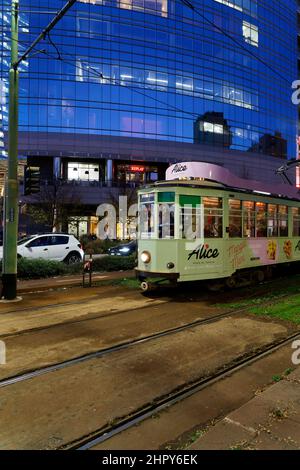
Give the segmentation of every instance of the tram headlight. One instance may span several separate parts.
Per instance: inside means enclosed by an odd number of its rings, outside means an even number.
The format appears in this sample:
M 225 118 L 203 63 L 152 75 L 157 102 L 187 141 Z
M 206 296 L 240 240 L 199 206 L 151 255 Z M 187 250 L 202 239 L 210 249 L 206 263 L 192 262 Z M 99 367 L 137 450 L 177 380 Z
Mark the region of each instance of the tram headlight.
M 150 262 L 151 260 L 151 256 L 149 252 L 147 251 L 143 251 L 140 256 L 141 261 L 146 264 Z

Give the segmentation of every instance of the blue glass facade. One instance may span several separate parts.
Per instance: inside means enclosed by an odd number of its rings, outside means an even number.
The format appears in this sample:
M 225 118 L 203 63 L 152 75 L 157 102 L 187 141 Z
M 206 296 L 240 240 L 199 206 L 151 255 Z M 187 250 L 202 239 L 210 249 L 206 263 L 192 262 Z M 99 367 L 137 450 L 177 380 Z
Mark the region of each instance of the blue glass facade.
M 220 145 L 220 135 L 227 131 L 224 147 L 234 150 L 271 153 L 268 137 L 277 136 L 282 144 L 282 153 L 290 158 L 296 156 L 297 108 L 291 102 L 291 84 L 297 77 L 297 21 L 295 0 L 202 0 L 192 2 L 198 12 L 190 9 L 179 0 L 79 0 L 22 67 L 20 86 L 20 131 L 28 134 L 27 141 L 34 145 L 37 133 L 100 136 L 140 138 L 184 143 L 203 142 Z M 30 43 L 64 4 L 66 0 L 20 0 L 20 50 Z M 2 0 L 0 12 L 2 21 L 1 82 L 2 89 L 1 108 L 2 126 L 7 130 L 7 76 L 9 56 L 9 16 L 10 0 Z M 39 154 L 49 154 L 46 138 L 36 147 Z M 195 138 L 198 121 L 201 128 L 200 138 Z M 74 139 L 72 146 L 75 155 L 77 145 Z M 26 155 L 26 146 L 21 150 Z

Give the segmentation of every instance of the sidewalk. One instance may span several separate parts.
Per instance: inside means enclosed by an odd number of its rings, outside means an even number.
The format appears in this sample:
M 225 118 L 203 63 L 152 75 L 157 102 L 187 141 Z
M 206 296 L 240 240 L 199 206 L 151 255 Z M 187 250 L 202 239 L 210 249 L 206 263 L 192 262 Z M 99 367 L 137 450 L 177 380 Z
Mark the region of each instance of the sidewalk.
M 300 366 L 295 371 L 279 382 L 271 386 L 244 405 L 208 429 L 189 449 L 195 450 L 300 450 Z
M 60 276 L 35 280 L 18 280 L 17 289 L 19 294 L 35 291 L 42 291 L 52 289 L 57 289 L 65 287 L 70 287 L 81 286 L 83 278 L 82 274 L 77 275 Z M 92 278 L 92 282 L 101 281 L 105 281 L 116 280 L 124 278 L 131 278 L 135 277 L 135 273 L 132 269 L 131 271 L 117 271 L 113 272 L 93 273 Z M 88 282 L 88 274 L 86 274 L 86 282 Z

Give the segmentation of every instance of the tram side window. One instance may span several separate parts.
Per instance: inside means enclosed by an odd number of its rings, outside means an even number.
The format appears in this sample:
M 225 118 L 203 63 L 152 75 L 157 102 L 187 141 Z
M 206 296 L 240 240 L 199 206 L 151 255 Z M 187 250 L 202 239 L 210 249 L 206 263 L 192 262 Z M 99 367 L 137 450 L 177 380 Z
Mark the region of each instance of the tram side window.
M 252 201 L 243 201 L 242 205 L 243 211 L 243 237 L 245 237 L 250 238 L 255 237 L 255 203 Z
M 214 197 L 203 197 L 204 213 L 204 238 L 222 238 L 223 234 L 223 211 L 222 198 Z
M 278 235 L 278 220 L 279 216 L 278 211 L 278 206 L 275 204 L 268 204 L 268 215 L 267 236 L 270 237 L 277 237 Z
M 229 237 L 232 238 L 238 238 L 242 237 L 242 219 L 241 200 L 229 199 Z
M 259 237 L 266 237 L 267 235 L 267 220 L 266 203 L 260 202 L 256 202 L 255 206 L 256 214 L 256 236 Z
M 158 225 L 159 239 L 169 239 L 174 238 L 174 230 L 175 208 L 175 192 L 167 192 L 163 191 L 158 193 Z
M 201 200 L 200 196 L 190 195 L 179 195 L 180 213 L 180 238 L 190 239 L 201 238 L 201 217 L 202 213 L 201 206 Z
M 300 235 L 300 208 L 292 208 L 293 226 L 293 236 L 295 237 L 299 237 Z
M 162 203 L 158 205 L 158 212 L 159 234 L 159 239 L 169 239 L 174 238 L 174 227 L 175 209 L 175 205 L 171 203 Z
M 288 206 L 280 205 L 278 207 L 278 216 L 279 232 L 279 236 L 282 237 L 287 237 L 288 235 Z

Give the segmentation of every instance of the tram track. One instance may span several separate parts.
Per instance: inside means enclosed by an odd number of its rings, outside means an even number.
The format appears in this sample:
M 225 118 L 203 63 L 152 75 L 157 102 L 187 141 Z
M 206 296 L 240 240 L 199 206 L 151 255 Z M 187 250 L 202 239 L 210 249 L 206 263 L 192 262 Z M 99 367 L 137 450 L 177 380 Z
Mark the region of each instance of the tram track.
M 195 327 L 215 322 L 234 314 L 243 313 L 248 307 L 237 310 L 233 309 L 210 317 L 194 321 L 190 323 L 178 326 L 136 339 L 119 343 L 113 346 L 79 356 L 75 357 L 71 359 L 54 364 L 36 369 L 27 371 L 21 374 L 5 378 L 0 380 L 0 388 L 1 388 L 31 379 L 48 373 L 53 372 L 94 359 L 103 357 L 116 352 L 128 349 L 133 346 L 145 343 L 149 341 L 157 339 L 188 330 Z
M 92 321 L 105 318 L 109 318 L 138 310 L 142 310 L 152 308 L 156 306 L 164 305 L 173 301 L 173 298 L 149 305 L 145 305 L 133 307 L 116 311 L 113 309 L 106 311 L 99 315 L 92 315 L 86 318 L 81 318 L 63 321 L 47 325 L 43 325 L 31 328 L 25 328 L 17 332 L 13 332 L 0 334 L 0 339 L 3 340 L 10 338 L 17 337 L 27 334 L 54 329 L 61 326 L 76 324 Z M 81 304 L 85 305 L 88 299 L 84 299 L 70 302 L 65 302 L 52 304 L 39 307 L 27 307 L 20 309 L 13 310 L 1 313 L 1 315 L 5 315 L 17 313 L 19 314 L 25 312 L 38 312 L 41 310 L 49 310 L 53 308 L 69 307 L 76 306 Z M 256 297 L 259 295 L 264 295 L 268 293 L 268 284 L 273 282 L 272 281 L 268 281 L 263 284 L 262 292 L 251 294 L 245 298 L 249 300 Z M 290 294 L 277 295 L 280 299 L 290 296 Z M 220 302 L 211 304 L 212 308 L 220 303 Z M 258 303 L 257 306 L 265 304 L 263 303 Z M 272 300 L 268 300 L 266 304 L 273 301 Z M 180 301 L 180 296 L 179 298 L 174 300 Z M 232 313 L 234 310 L 230 310 Z
M 154 340 L 182 332 L 199 326 L 217 322 L 218 321 L 227 317 L 244 313 L 251 308 L 250 304 L 235 310 L 234 308 L 212 316 L 196 320 L 192 322 L 170 328 L 148 335 L 135 339 L 122 342 L 109 347 L 104 348 L 63 361 L 34 369 L 30 369 L 21 373 L 0 379 L 0 388 L 29 380 L 46 374 L 64 369 L 68 367 L 106 356 L 110 354 L 128 349 L 128 348 Z M 254 304 L 257 306 L 268 305 L 272 303 L 272 300 L 268 299 L 268 301 Z M 48 327 L 41 327 L 41 330 L 59 326 L 61 326 L 56 324 Z M 132 311 L 128 309 L 114 313 L 119 314 Z M 290 297 L 290 294 L 280 296 L 280 299 Z M 148 308 L 153 308 L 153 305 L 149 306 L 140 307 L 144 310 Z M 95 320 L 103 318 L 103 316 L 99 316 L 93 319 Z M 87 320 L 80 320 L 69 323 L 75 323 Z M 39 329 L 34 329 L 33 331 L 39 331 Z M 60 325 L 68 324 L 67 322 Z M 274 300 L 277 301 L 278 297 Z M 15 334 L 11 336 L 17 336 Z
M 135 426 L 149 418 L 182 401 L 223 379 L 256 362 L 266 357 L 281 348 L 287 345 L 292 341 L 300 338 L 300 333 L 299 331 L 290 335 L 250 353 L 233 361 L 229 365 L 224 365 L 213 374 L 202 377 L 190 383 L 186 384 L 164 396 L 158 397 L 152 402 L 136 410 L 129 415 L 116 419 L 114 424 L 105 426 L 89 434 L 72 441 L 57 448 L 57 450 L 88 450 Z
M 24 329 L 18 332 L 7 333 L 0 335 L 0 339 L 3 340 L 8 338 L 21 336 L 25 334 L 53 329 L 62 326 L 69 325 L 92 321 L 105 318 L 110 318 L 115 316 L 120 315 L 137 310 L 142 310 L 162 305 L 168 303 L 168 301 L 162 301 L 159 303 L 155 304 L 140 306 L 133 307 L 129 309 L 123 309 L 116 311 L 111 310 L 107 311 L 102 314 L 98 315 L 90 316 L 87 318 L 82 318 L 74 319 L 42 326 L 31 328 Z M 76 302 L 72 303 L 55 305 L 60 307 L 65 305 L 68 306 L 77 305 L 81 303 L 85 304 L 86 300 L 83 302 Z

